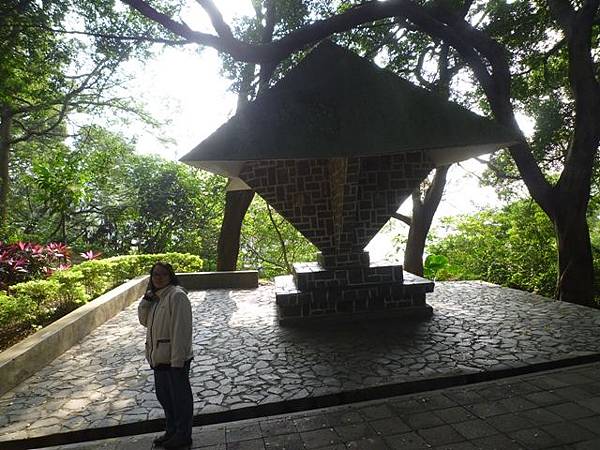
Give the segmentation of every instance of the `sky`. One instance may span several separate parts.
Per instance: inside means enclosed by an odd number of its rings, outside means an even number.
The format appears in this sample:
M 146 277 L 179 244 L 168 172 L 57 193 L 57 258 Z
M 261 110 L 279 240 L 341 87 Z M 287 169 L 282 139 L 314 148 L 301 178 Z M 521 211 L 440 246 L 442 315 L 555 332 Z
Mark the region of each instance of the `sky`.
M 131 136 L 136 139 L 136 149 L 143 153 L 156 153 L 166 158 L 177 160 L 208 136 L 235 113 L 236 95 L 229 90 L 230 81 L 220 75 L 220 62 L 216 51 L 208 49 L 199 54 L 190 49 L 167 48 L 153 60 L 143 66 L 136 62 L 133 68 L 137 75 L 130 83 L 129 92 L 144 102 L 146 110 L 155 118 L 166 125 L 157 130 L 149 127 L 138 126 L 130 130 Z M 173 142 L 164 142 L 165 138 Z
M 125 130 L 128 135 L 135 138 L 137 151 L 144 153 L 155 153 L 169 159 L 177 160 L 207 137 L 235 113 L 236 95 L 229 90 L 230 81 L 220 74 L 221 65 L 216 51 L 208 49 L 199 52 L 192 46 L 181 48 L 166 48 L 153 59 L 143 62 L 133 62 L 127 71 L 135 75 L 125 89 L 143 101 L 147 110 L 157 119 L 168 124 L 159 130 L 152 130 L 147 127 L 131 126 Z M 442 217 L 474 212 L 485 207 L 497 205 L 499 201 L 493 189 L 480 187 L 476 176 L 484 170 L 484 165 L 474 160 L 468 160 L 451 168 L 443 199 L 434 219 L 434 228 Z M 409 228 L 397 221 L 393 226 L 384 227 L 385 231 L 376 237 L 368 247 L 372 260 L 389 259 L 392 236 L 400 232 L 405 234 Z M 252 13 L 250 1 L 238 0 L 216 1 L 226 21 L 230 23 L 233 16 L 242 12 Z M 193 4 L 183 16 L 186 22 L 195 30 L 212 32 L 209 23 L 199 7 Z M 410 215 L 410 198 L 399 210 Z
M 144 62 L 132 61 L 124 71 L 135 75 L 126 88 L 128 92 L 143 101 L 148 112 L 161 122 L 168 122 L 168 125 L 157 131 L 146 127 L 142 128 L 136 127 L 130 131 L 137 140 L 136 150 L 145 153 L 156 153 L 171 159 L 178 159 L 209 135 L 235 113 L 236 95 L 229 90 L 231 82 L 220 74 L 221 65 L 217 52 L 209 47 L 199 52 L 197 46 L 191 45 L 183 47 L 166 47 L 153 59 Z M 215 4 L 219 9 L 226 23 L 232 25 L 233 21 L 240 16 L 253 14 L 251 0 L 215 0 Z M 181 19 L 194 30 L 215 34 L 214 30 L 202 8 L 194 2 L 188 2 L 188 6 L 181 12 Z M 161 136 L 175 141 L 170 143 L 163 142 Z

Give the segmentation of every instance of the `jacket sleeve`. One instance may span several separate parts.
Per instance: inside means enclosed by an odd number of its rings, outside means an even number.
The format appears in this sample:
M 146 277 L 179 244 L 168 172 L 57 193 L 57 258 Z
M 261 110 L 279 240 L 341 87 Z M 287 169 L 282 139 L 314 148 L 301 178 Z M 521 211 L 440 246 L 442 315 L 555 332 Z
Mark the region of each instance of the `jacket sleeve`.
M 141 325 L 146 326 L 147 326 L 148 317 L 150 310 L 151 306 L 151 302 L 143 298 L 142 299 L 138 305 L 138 318 Z
M 171 367 L 182 368 L 186 360 L 190 358 L 192 338 L 192 314 L 190 301 L 186 293 L 182 291 L 178 291 L 174 296 L 172 300 L 171 325 Z

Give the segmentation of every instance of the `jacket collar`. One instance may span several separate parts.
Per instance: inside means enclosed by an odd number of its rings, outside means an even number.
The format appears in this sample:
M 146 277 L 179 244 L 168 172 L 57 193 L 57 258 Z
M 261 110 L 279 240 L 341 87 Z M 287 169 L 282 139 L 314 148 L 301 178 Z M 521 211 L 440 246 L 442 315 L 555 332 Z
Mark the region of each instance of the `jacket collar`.
M 172 284 L 170 284 L 165 287 L 156 291 L 156 293 L 161 299 L 163 298 L 170 292 L 176 288 L 176 286 Z

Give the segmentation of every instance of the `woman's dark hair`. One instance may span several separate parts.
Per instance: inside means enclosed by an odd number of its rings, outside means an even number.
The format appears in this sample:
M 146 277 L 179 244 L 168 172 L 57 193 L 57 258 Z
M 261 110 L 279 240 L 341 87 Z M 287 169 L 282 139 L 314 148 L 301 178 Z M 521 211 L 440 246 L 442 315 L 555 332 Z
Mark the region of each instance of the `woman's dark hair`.
M 171 264 L 164 262 L 157 262 L 150 268 L 150 278 L 149 285 L 152 291 L 155 291 L 156 289 L 153 284 L 152 279 L 152 275 L 154 268 L 158 266 L 162 267 L 168 271 L 169 277 L 169 284 L 176 285 L 180 285 L 180 281 L 176 275 Z

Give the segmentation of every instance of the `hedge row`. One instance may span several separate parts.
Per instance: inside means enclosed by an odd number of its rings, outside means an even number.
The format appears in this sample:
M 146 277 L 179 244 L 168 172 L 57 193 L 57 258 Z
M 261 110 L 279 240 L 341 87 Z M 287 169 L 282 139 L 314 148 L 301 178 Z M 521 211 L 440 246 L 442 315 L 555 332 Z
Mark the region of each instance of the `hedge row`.
M 170 262 L 176 272 L 194 272 L 203 270 L 203 260 L 196 255 L 175 253 L 132 255 L 114 257 L 101 260 L 91 260 L 72 267 L 71 269 L 56 272 L 47 279 L 24 282 L 12 286 L 10 294 L 0 293 L 0 328 L 16 326 L 14 325 L 37 327 L 49 323 L 128 280 L 148 273 L 152 264 L 158 261 Z

